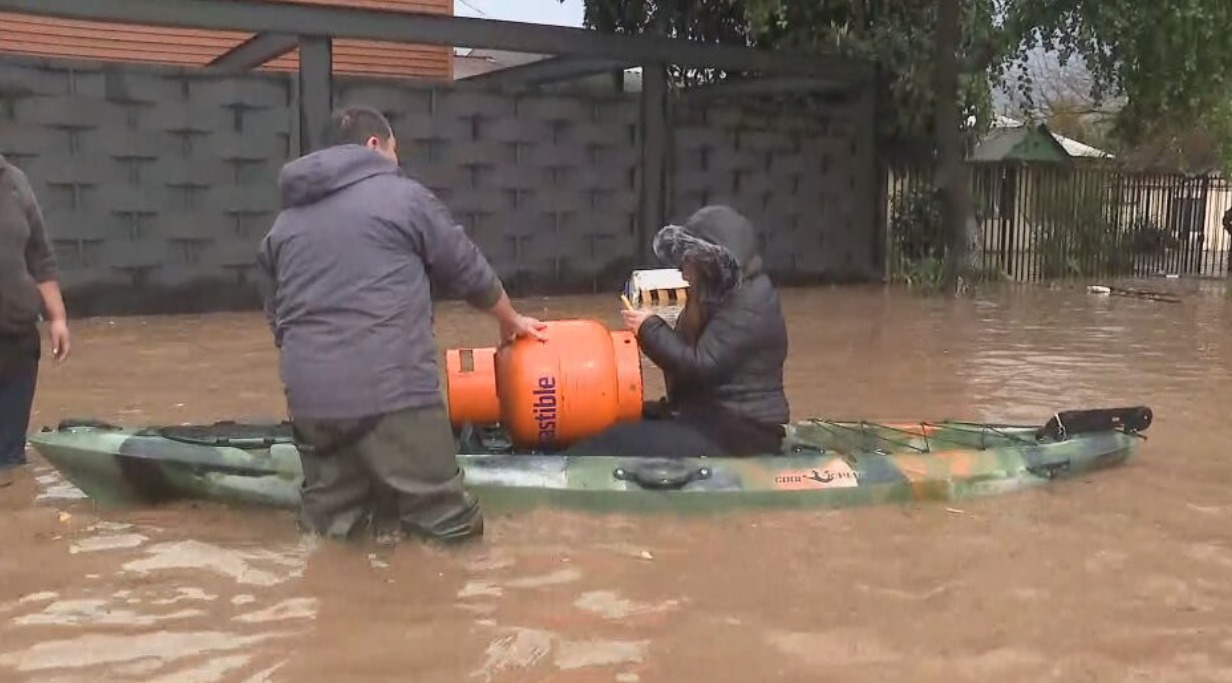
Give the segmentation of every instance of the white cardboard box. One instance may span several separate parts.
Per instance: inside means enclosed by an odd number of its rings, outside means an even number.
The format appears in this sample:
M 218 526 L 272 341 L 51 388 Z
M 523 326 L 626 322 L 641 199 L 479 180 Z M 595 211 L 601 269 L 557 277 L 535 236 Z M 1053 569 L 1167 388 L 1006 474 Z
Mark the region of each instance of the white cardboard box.
M 673 327 L 687 299 L 689 285 L 679 270 L 674 268 L 634 270 L 624 287 L 623 294 L 635 308 L 649 310 L 662 317 Z

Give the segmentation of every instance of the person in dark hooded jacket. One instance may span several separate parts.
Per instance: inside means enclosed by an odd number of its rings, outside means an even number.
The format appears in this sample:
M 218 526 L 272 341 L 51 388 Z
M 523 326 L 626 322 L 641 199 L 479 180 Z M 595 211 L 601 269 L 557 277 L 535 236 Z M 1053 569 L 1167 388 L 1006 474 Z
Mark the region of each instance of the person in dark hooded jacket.
M 27 433 L 42 355 L 39 316 L 46 318 L 53 361 L 59 363 L 67 358 L 70 347 L 67 317 L 58 277 L 58 268 L 41 207 L 26 174 L 0 154 L 0 488 L 10 484 L 17 468 L 26 465 Z
M 668 395 L 659 408 L 649 406 L 647 420 L 620 424 L 567 450 L 574 455 L 685 457 L 702 455 L 739 457 L 779 452 L 791 409 L 783 387 L 783 369 L 788 349 L 787 329 L 776 290 L 763 269 L 752 224 L 736 210 L 722 205 L 702 207 L 681 226 L 667 225 L 655 237 L 653 245 L 657 258 L 681 270 L 690 285 L 689 297 L 674 329 L 661 317 L 645 311 L 623 311 L 626 327 L 637 335 L 641 349 L 663 371 Z

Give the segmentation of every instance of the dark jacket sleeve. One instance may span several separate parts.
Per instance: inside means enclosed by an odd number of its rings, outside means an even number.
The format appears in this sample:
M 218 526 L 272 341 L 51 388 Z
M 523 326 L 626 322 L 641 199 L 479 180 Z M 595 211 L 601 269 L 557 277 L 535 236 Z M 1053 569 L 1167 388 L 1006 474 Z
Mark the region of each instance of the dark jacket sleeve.
M 13 173 L 29 227 L 29 236 L 25 250 L 25 258 L 30 276 L 39 284 L 58 279 L 58 268 L 46 229 L 45 221 L 38 201 L 25 173 L 11 166 L 8 172 Z
M 737 366 L 740 358 L 754 349 L 758 343 L 758 332 L 749 312 L 739 308 L 733 309 L 719 308 L 704 329 L 696 345 L 690 345 L 659 316 L 650 316 L 637 333 L 641 348 L 652 361 L 676 381 L 707 385 L 721 383 Z
M 433 280 L 465 299 L 471 305 L 483 311 L 495 305 L 504 292 L 503 285 L 484 255 L 455 220 L 443 203 L 426 188 L 416 185 L 417 190 L 412 198 L 411 240 L 419 247 L 421 256 Z

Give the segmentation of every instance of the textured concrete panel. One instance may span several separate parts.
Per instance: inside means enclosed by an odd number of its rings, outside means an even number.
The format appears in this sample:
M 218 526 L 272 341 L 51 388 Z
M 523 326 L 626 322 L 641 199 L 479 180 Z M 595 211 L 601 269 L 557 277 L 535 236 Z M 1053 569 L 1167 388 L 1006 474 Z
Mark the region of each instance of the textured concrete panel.
M 243 288 L 227 290 L 236 280 L 233 264 L 252 261 L 256 246 L 279 206 L 275 178 L 286 158 L 292 108 L 286 76 L 214 79 L 167 69 L 85 66 L 65 63 L 7 60 L 0 69 L 0 151 L 24 169 L 38 193 L 60 261 L 71 310 L 75 315 L 123 310 L 146 311 L 218 308 L 221 300 L 252 301 Z
M 73 314 L 202 310 L 256 304 L 253 277 L 256 245 L 272 224 L 279 206 L 277 175 L 291 153 L 298 124 L 295 84 L 290 74 L 210 77 L 178 70 L 7 58 L 0 66 L 0 151 L 26 171 L 39 195 L 59 257 Z M 612 291 L 635 265 L 641 155 L 638 96 L 556 93 L 514 94 L 463 85 L 347 78 L 336 80 L 335 103 L 373 105 L 391 118 L 405 169 L 439 195 L 514 291 Z M 876 274 L 873 234 L 875 206 L 871 100 L 861 95 L 833 108 L 768 106 L 742 101 L 675 107 L 668 182 L 669 219 L 680 220 L 705 203 L 727 202 L 748 213 L 760 229 L 768 266 L 781 279 L 865 277 Z
M 410 174 L 438 193 L 500 273 L 512 286 L 527 285 L 550 290 L 572 290 L 614 287 L 627 271 L 637 244 L 628 229 L 637 209 L 637 189 L 629 180 L 640 162 L 629 126 L 638 119 L 638 103 L 634 97 L 600 103 L 588 97 L 553 94 L 514 95 L 465 87 L 431 87 L 421 84 L 393 85 L 354 79 L 341 83 L 336 103 L 374 105 L 391 117 L 404 165 Z
M 777 280 L 788 281 L 864 279 L 875 276 L 877 268 L 870 242 L 875 220 L 871 196 L 873 165 L 873 134 L 870 110 L 864 96 L 856 96 L 830 110 L 736 101 L 698 105 L 683 104 L 676 112 L 671 218 L 680 222 L 696 209 L 710 203 L 726 203 L 746 214 L 757 226 L 766 266 Z

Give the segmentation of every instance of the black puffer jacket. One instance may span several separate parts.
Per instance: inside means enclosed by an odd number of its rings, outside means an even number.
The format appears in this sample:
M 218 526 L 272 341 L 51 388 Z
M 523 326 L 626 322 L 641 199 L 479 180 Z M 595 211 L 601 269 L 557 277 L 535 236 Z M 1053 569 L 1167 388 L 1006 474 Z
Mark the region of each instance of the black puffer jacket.
M 790 420 L 790 407 L 783 387 L 783 367 L 788 351 L 788 335 L 776 289 L 763 271 L 753 227 L 745 217 L 727 206 L 709 206 L 695 212 L 681 228 L 665 228 L 656 239 L 656 250 L 666 261 L 680 260 L 683 248 L 672 250 L 659 243 L 666 232 L 673 230 L 686 241 L 693 237 L 726 250 L 721 268 L 709 268 L 707 279 L 723 281 L 710 301 L 695 301 L 691 295 L 690 305 L 701 304 L 703 324 L 695 343 L 691 343 L 681 320 L 675 330 L 657 315 L 647 319 L 639 331 L 639 343 L 646 354 L 664 372 L 671 407 L 686 422 L 699 426 L 732 450 L 745 451 L 776 447 L 782 436 L 781 426 Z

